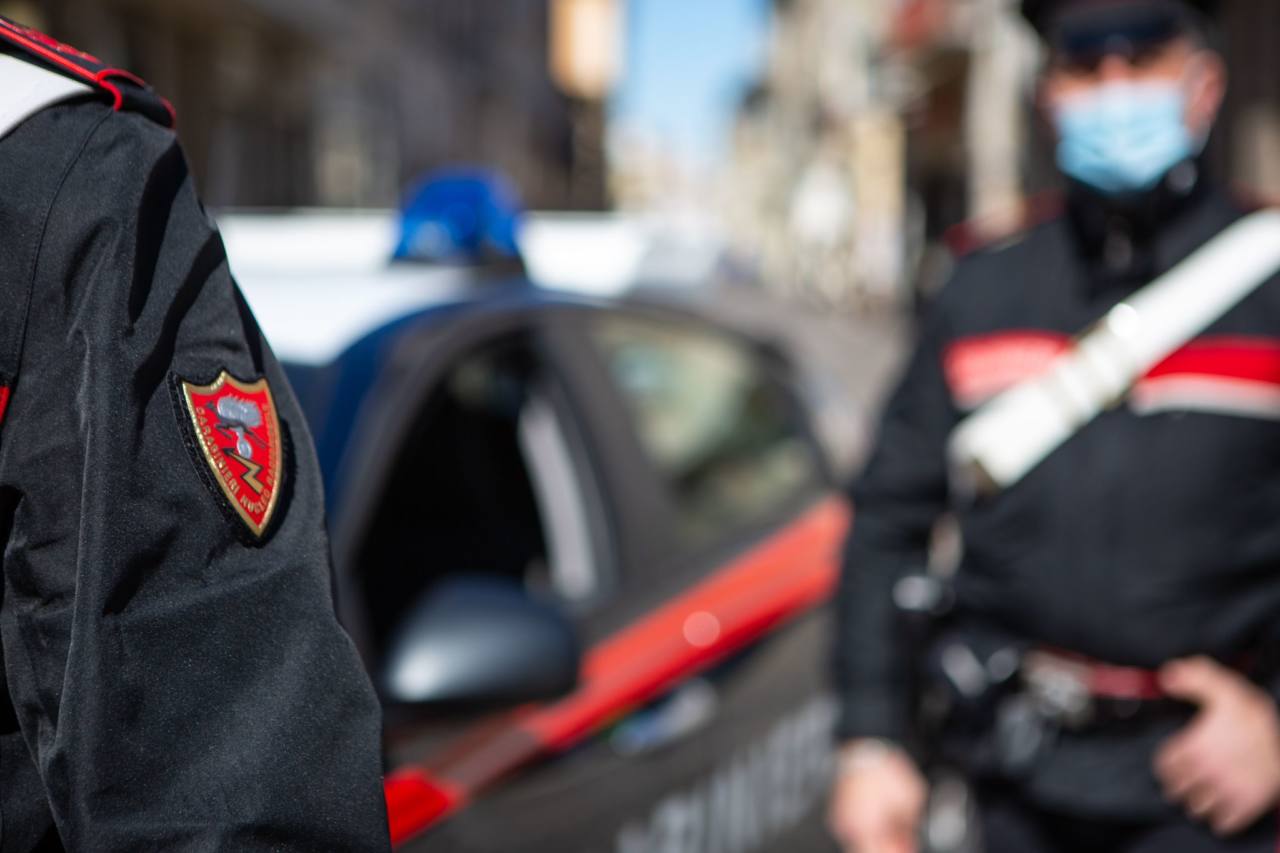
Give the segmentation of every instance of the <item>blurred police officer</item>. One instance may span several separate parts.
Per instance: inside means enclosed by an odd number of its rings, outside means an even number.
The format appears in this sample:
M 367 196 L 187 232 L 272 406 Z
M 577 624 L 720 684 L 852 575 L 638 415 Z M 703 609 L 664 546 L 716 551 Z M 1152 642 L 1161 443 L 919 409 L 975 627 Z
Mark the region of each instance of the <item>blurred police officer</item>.
M 5 689 L 0 692 L 0 850 L 381 850 L 389 848 L 380 774 L 380 711 L 353 648 L 334 615 L 318 473 L 306 428 L 282 373 L 230 278 L 220 239 L 195 194 L 166 104 L 134 78 L 40 34 L 0 19 L 0 533 L 3 575 L 0 634 Z
M 1280 283 L 1271 279 L 1238 302 L 1131 387 L 1123 402 L 1101 412 L 1005 490 L 957 506 L 946 446 L 958 423 L 994 395 L 1040 372 L 1113 307 L 1240 221 L 1244 209 L 1206 179 L 1200 155 L 1225 94 L 1225 64 L 1206 42 L 1207 5 L 1169 0 L 1041 0 L 1022 7 L 1050 49 L 1038 99 L 1057 136 L 1057 162 L 1069 186 L 1061 209 L 1011 239 L 963 258 L 935 306 L 904 377 L 887 406 L 877 447 L 853 492 L 857 512 L 840 593 L 836 670 L 844 707 L 838 730 L 843 743 L 830 813 L 831 828 L 847 850 L 868 853 L 915 850 L 928 787 L 911 750 L 910 651 L 901 640 L 891 598 L 906 589 L 901 579 L 924 565 L 932 527 L 943 512 L 956 511 L 965 542 L 943 651 L 931 661 L 953 707 L 981 708 L 982 720 L 969 713 L 958 753 L 977 789 L 982 834 L 988 851 L 1272 851 L 1276 844 L 1275 808 L 1280 794 L 1279 674 L 1274 660 L 1280 613 Z

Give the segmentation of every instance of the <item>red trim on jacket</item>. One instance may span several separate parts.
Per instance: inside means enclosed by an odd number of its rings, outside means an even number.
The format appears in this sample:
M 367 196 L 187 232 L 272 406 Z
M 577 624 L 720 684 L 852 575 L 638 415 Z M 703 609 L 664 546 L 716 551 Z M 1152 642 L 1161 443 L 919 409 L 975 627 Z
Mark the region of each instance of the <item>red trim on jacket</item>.
M 974 408 L 1003 391 L 1044 372 L 1056 359 L 1070 348 L 1071 339 L 1068 335 L 1040 330 L 1021 329 L 961 338 L 949 345 L 943 355 L 943 370 L 953 398 L 962 409 Z
M 3 423 L 10 397 L 10 388 L 6 386 L 0 386 L 0 423 Z
M 1192 341 L 1170 355 L 1150 370 L 1144 378 L 1151 379 L 1174 375 L 1196 375 L 1246 380 L 1280 385 L 1280 340 L 1267 337 L 1222 336 L 1200 338 Z
M 0 38 L 39 57 L 98 89 L 106 92 L 113 98 L 113 110 L 121 111 L 125 104 L 125 95 L 118 85 L 112 84 L 111 79 L 125 80 L 142 89 L 148 89 L 148 85 L 140 78 L 123 69 L 104 67 L 97 69 L 88 68 L 75 58 L 99 67 L 105 64 L 91 55 L 66 45 L 39 31 L 0 18 Z M 168 127 L 176 127 L 176 111 L 166 99 L 155 96 L 169 116 Z
M 1043 374 L 1071 345 L 1071 338 L 1062 334 L 1031 329 L 1012 329 L 1006 331 L 960 338 L 947 347 L 943 355 L 943 370 L 953 398 L 962 409 L 973 409 L 1004 391 Z M 1241 335 L 1237 336 L 1210 336 L 1194 339 L 1172 353 L 1152 368 L 1135 383 L 1135 391 L 1143 395 L 1174 380 L 1190 380 L 1211 392 L 1217 387 L 1229 385 L 1236 390 L 1252 387 L 1262 391 L 1280 388 L 1280 338 Z M 1180 393 L 1194 395 L 1194 389 L 1184 383 Z M 1214 405 L 1222 402 L 1215 395 Z
M 1131 406 L 1140 413 L 1191 411 L 1276 420 L 1280 420 L 1280 341 L 1267 337 L 1223 336 L 1196 340 L 1172 354 L 1136 383 L 1130 394 Z

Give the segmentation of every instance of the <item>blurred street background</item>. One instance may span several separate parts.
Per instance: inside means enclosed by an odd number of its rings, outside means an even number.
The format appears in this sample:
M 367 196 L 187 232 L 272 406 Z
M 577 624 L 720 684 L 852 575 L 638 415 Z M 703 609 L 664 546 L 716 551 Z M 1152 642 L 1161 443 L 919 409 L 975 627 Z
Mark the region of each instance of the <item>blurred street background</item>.
M 582 684 L 546 706 L 542 740 L 438 709 L 458 697 L 394 697 L 397 712 L 418 701 L 430 714 L 388 718 L 388 768 L 413 767 L 470 794 L 423 811 L 417 775 L 391 824 L 409 841 L 438 816 L 459 810 L 436 849 L 565 851 L 564 836 L 588 850 L 607 849 L 582 829 L 588 823 L 620 853 L 831 849 L 820 820 L 831 768 L 826 599 L 835 585 L 848 509 L 837 485 L 855 471 L 921 306 L 947 277 L 954 254 L 1014 234 L 1056 183 L 1047 131 L 1034 108 L 1039 45 L 1009 0 L 0 0 L 0 13 L 137 73 L 176 106 L 178 132 L 203 199 L 220 221 L 232 268 L 306 410 L 326 480 L 341 613 L 376 679 L 401 624 L 420 611 L 433 631 L 432 587 L 469 572 L 499 575 L 540 606 L 550 599 L 590 654 L 563 664 Z M 1220 175 L 1257 198 L 1280 200 L 1280 2 L 1228 0 L 1218 24 L 1232 85 L 1207 158 Z M 400 249 L 437 233 L 476 187 L 519 195 L 513 248 L 494 266 L 401 256 Z M 458 673 L 484 670 L 467 656 L 485 644 L 449 629 L 511 622 L 438 619 Z M 492 670 L 518 675 L 540 663 L 515 640 L 497 643 Z M 401 227 L 430 188 L 441 189 L 429 228 Z M 636 294 L 676 311 L 631 315 L 610 300 Z M 723 339 L 686 322 L 692 314 L 748 335 Z M 470 200 L 462 219 L 489 217 L 494 196 Z M 708 510 L 705 529 L 685 536 L 690 507 Z M 528 300 L 525 277 L 556 296 Z M 556 311 L 592 307 L 572 323 Z M 490 284 L 516 278 L 516 296 Z
M 394 208 L 412 180 L 445 166 L 487 167 L 511 178 L 537 223 L 557 226 L 532 264 L 563 285 L 599 288 L 657 281 L 698 299 L 729 284 L 752 292 L 721 301 L 731 318 L 750 323 L 755 297 L 786 300 L 801 318 L 819 315 L 820 336 L 805 318 L 794 335 L 860 406 L 870 400 L 894 357 L 902 318 L 947 274 L 947 246 L 991 239 L 1016 227 L 1027 199 L 1052 184 L 1051 164 L 1031 107 L 1036 45 L 1009 0 L 367 0 L 359 4 L 331 0 L 0 0 L 0 11 L 143 75 L 178 107 L 180 134 L 203 195 L 212 208 Z M 1263 196 L 1280 194 L 1280 6 L 1268 0 L 1232 0 L 1222 22 L 1233 81 L 1226 117 L 1213 141 L 1212 159 L 1225 174 Z

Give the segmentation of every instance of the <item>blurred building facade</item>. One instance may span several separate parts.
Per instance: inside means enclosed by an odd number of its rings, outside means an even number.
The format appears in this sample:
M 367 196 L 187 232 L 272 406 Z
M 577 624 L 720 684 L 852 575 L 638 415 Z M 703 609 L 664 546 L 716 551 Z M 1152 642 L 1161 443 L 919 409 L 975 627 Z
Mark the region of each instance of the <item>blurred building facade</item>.
M 833 303 L 871 306 L 907 302 L 942 278 L 945 264 L 942 234 L 962 220 L 977 239 L 1004 234 L 1021 220 L 1027 198 L 1057 183 L 1047 138 L 1032 109 L 1039 46 L 1009 0 L 775 0 L 771 58 L 758 86 L 744 98 L 726 180 L 725 209 L 739 251 L 751 257 L 767 282 Z M 1233 80 L 1231 94 L 1209 154 L 1220 174 L 1263 195 L 1280 200 L 1280 51 L 1280 5 L 1271 0 L 1230 0 L 1220 23 Z
M 366 0 L 358 4 L 332 0 L 220 0 L 0 0 L 0 12 L 50 31 L 54 36 L 140 73 L 177 106 L 182 140 L 207 200 L 217 206 L 394 205 L 407 182 L 427 171 L 448 165 L 477 164 L 501 169 L 516 182 L 530 205 L 549 208 L 598 207 L 603 204 L 603 178 L 590 179 L 591 168 L 602 174 L 603 129 L 578 120 L 579 101 L 559 91 L 550 74 L 549 0 Z
M 0 11 L 140 73 L 177 105 L 183 141 L 206 198 L 216 206 L 385 205 L 394 203 L 409 180 L 431 169 L 454 164 L 486 164 L 510 174 L 532 207 L 594 210 L 607 204 L 604 102 L 621 67 L 621 40 L 600 33 L 621 23 L 624 0 L 322 0 L 0 0 Z M 1015 221 L 1022 198 L 1054 182 L 1046 145 L 1029 109 L 1036 58 L 1034 41 L 1018 19 L 1015 0 L 773 0 L 773 32 L 767 67 L 743 103 L 722 182 L 712 186 L 643 140 L 622 140 L 611 178 L 617 200 L 644 207 L 656 194 L 715 200 L 741 250 L 756 259 L 768 279 L 831 301 L 876 304 L 907 299 L 920 267 L 931 280 L 931 248 L 949 225 L 972 218 L 994 234 Z M 1222 172 L 1267 196 L 1280 197 L 1280 7 L 1272 0 L 1230 0 L 1221 21 L 1234 83 L 1211 154 Z
M 1219 131 L 1215 151 L 1220 167 L 1237 182 L 1280 204 L 1280 49 L 1280 4 L 1272 0 L 1229 0 L 1225 5 L 1222 32 L 1231 74 L 1231 83 L 1226 110 L 1226 119 Z
M 991 35 L 988 46 L 977 38 L 1001 0 L 950 0 L 946 3 L 882 2 L 875 0 L 775 0 L 773 41 L 769 65 L 757 88 L 746 97 L 735 133 L 728 208 L 740 247 L 755 257 L 767 280 L 830 302 L 878 305 L 897 303 L 924 240 L 927 220 L 923 207 L 947 208 L 975 187 L 985 209 L 1006 205 L 1018 194 L 1017 158 L 997 157 L 994 151 L 966 144 L 965 127 L 998 123 L 1006 149 L 1020 144 L 1016 87 L 1023 41 Z M 978 67 L 987 75 L 980 83 L 991 94 L 979 104 L 964 98 Z M 973 62 L 980 51 L 1002 62 Z M 980 107 L 984 115 L 969 117 L 968 111 Z

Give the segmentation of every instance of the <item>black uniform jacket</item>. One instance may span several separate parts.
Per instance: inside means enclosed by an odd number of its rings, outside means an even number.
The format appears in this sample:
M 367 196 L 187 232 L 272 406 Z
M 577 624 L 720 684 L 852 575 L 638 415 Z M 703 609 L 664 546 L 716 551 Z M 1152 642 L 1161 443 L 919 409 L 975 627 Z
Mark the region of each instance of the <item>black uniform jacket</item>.
M 18 375 L 0 377 L 11 393 L 0 432 L 0 537 L 3 577 L 0 635 L 7 695 L 0 691 L 0 850 L 380 850 L 389 847 L 381 785 L 379 708 L 350 641 L 335 619 L 319 475 L 304 423 L 281 370 L 230 277 L 220 238 L 198 200 L 174 134 L 147 119 L 88 96 L 41 111 L 0 140 L 0 355 Z M 265 377 L 278 407 L 282 464 L 272 522 L 260 538 L 234 510 L 200 450 L 181 382 L 209 383 L 224 370 L 247 383 Z
M 962 620 L 1019 641 L 1068 650 L 1114 664 L 1151 668 L 1186 655 L 1207 654 L 1233 664 L 1274 646 L 1280 629 L 1280 282 L 1272 279 L 1145 376 L 1118 406 L 1101 414 L 1006 493 L 956 509 L 965 545 L 955 587 Z M 908 652 L 896 639 L 890 589 L 903 573 L 923 568 L 931 526 L 951 507 L 944 450 L 949 433 L 963 416 L 994 394 L 1038 372 L 1078 334 L 1129 293 L 1171 267 L 1243 214 L 1240 206 L 1199 180 L 1187 162 L 1153 193 L 1123 206 L 1075 192 L 1059 214 L 1000 244 L 962 258 L 922 329 L 918 346 L 885 412 L 876 448 L 853 490 L 855 517 L 840 592 L 836 673 L 844 704 L 839 736 L 906 737 Z M 1024 783 L 1033 798 L 1077 811 L 1133 816 L 1166 810 L 1150 766 L 1153 749 L 1182 722 L 1176 718 L 1113 732 L 1062 736 Z

